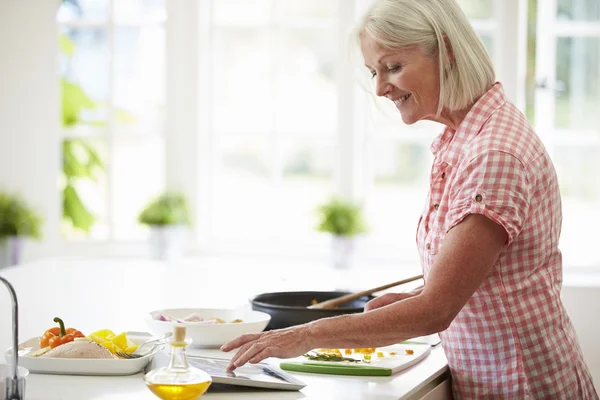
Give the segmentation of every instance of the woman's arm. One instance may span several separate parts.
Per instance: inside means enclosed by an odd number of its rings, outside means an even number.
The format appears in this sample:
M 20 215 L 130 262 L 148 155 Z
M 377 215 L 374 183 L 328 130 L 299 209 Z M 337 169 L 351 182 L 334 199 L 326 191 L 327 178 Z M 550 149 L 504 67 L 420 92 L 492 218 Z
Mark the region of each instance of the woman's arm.
M 393 344 L 411 338 L 444 331 L 490 272 L 508 238 L 504 228 L 482 215 L 471 214 L 448 232 L 432 267 L 423 290 L 419 294 L 365 313 L 322 319 L 306 324 L 283 329 L 241 336 L 221 346 L 223 351 L 229 351 L 239 347 L 239 351 L 232 359 L 229 370 L 249 362 L 256 363 L 268 357 L 288 358 L 298 356 L 314 348 L 330 348 L 375 347 Z
M 507 234 L 504 228 L 482 215 L 472 214 L 467 217 L 447 234 L 429 274 L 426 284 L 420 294 L 364 314 L 358 314 L 316 321 L 312 323 L 310 337 L 316 347 L 372 347 L 392 344 L 411 338 L 439 332 L 445 330 L 493 268 L 495 262 L 507 241 Z

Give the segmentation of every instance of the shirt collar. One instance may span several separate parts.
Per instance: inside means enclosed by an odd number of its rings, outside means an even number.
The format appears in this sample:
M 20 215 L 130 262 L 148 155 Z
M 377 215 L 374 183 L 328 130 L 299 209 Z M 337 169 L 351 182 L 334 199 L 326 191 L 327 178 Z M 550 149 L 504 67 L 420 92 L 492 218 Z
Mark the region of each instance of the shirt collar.
M 453 165 L 458 163 L 458 155 L 462 154 L 461 149 L 473 138 L 477 136 L 483 126 L 493 113 L 506 102 L 502 83 L 496 82 L 472 107 L 456 131 L 446 127 L 442 133 L 435 138 L 431 145 L 431 150 L 435 157 L 439 157 L 441 161 Z

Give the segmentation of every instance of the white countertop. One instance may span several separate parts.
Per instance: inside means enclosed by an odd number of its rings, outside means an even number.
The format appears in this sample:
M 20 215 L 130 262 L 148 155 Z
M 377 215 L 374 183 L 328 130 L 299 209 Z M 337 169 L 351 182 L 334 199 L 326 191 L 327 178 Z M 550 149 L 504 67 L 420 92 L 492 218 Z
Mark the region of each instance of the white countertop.
M 143 318 L 147 312 L 159 308 L 182 307 L 222 308 L 249 307 L 248 298 L 261 292 L 291 290 L 365 289 L 410 276 L 414 271 L 364 277 L 364 271 L 340 271 L 279 261 L 272 264 L 246 262 L 240 259 L 234 263 L 207 259 L 204 263 L 192 262 L 170 265 L 144 260 L 109 260 L 79 261 L 47 260 L 1 270 L 0 274 L 12 283 L 17 293 L 20 309 L 20 341 L 39 335 L 53 324 L 52 319 L 56 316 L 63 318 L 67 325 L 76 327 L 86 333 L 105 327 L 115 331 L 147 331 Z M 308 385 L 300 392 L 269 391 L 230 387 L 212 387 L 202 398 L 311 399 L 409 399 L 426 385 L 447 372 L 447 362 L 442 349 L 438 347 L 423 361 L 401 373 L 390 377 L 356 377 L 292 373 Z M 84 400 L 157 399 L 145 386 L 141 374 L 120 377 L 68 376 L 32 374 L 27 381 L 27 400 Z M 10 299 L 6 290 L 0 288 L 0 307 L 2 318 L 0 333 L 0 349 L 4 350 L 11 345 Z M 213 350 L 206 350 L 208 355 L 226 358 L 232 355 Z

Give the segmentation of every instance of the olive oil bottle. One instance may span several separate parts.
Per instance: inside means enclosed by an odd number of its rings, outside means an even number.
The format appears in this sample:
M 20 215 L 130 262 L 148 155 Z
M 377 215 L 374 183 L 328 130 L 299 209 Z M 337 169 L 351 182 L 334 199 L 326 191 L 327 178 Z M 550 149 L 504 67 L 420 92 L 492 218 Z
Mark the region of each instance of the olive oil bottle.
M 194 400 L 204 394 L 212 382 L 212 378 L 205 372 L 199 369 L 190 366 L 187 361 L 186 348 L 192 341 L 186 338 L 186 326 L 177 324 L 174 328 L 174 334 L 170 342 L 171 350 L 170 361 L 168 366 L 150 371 L 145 375 L 144 379 L 147 386 L 156 396 L 163 400 Z

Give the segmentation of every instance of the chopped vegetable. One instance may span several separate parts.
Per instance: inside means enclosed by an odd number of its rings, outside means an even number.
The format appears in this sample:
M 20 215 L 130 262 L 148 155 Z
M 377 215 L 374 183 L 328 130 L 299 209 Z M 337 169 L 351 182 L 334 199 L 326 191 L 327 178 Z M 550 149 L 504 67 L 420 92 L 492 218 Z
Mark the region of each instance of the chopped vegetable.
M 377 353 L 377 357 L 384 357 L 384 353 L 382 351 L 378 351 Z
M 54 327 L 47 330 L 43 335 L 40 340 L 40 348 L 48 347 L 53 348 L 72 341 L 76 338 L 85 337 L 82 332 L 74 328 L 65 329 L 64 322 L 60 318 L 56 317 L 52 320 L 58 323 L 60 327 Z
M 415 353 L 414 352 L 412 349 L 406 349 L 405 351 L 407 355 L 411 355 Z
M 135 351 L 139 346 L 127 338 L 125 331 L 117 335 L 109 329 L 104 329 L 102 330 L 96 331 L 90 334 L 87 338 L 101 345 L 114 354 L 117 352 L 123 352 L 129 354 Z
M 351 355 L 352 353 L 352 349 L 345 349 L 345 354 L 347 355 Z
M 316 361 L 334 361 L 339 362 L 343 361 L 354 362 L 360 362 L 360 360 L 352 358 L 344 357 L 338 355 L 332 354 L 328 354 L 317 352 L 310 352 L 303 355 L 308 359 Z

